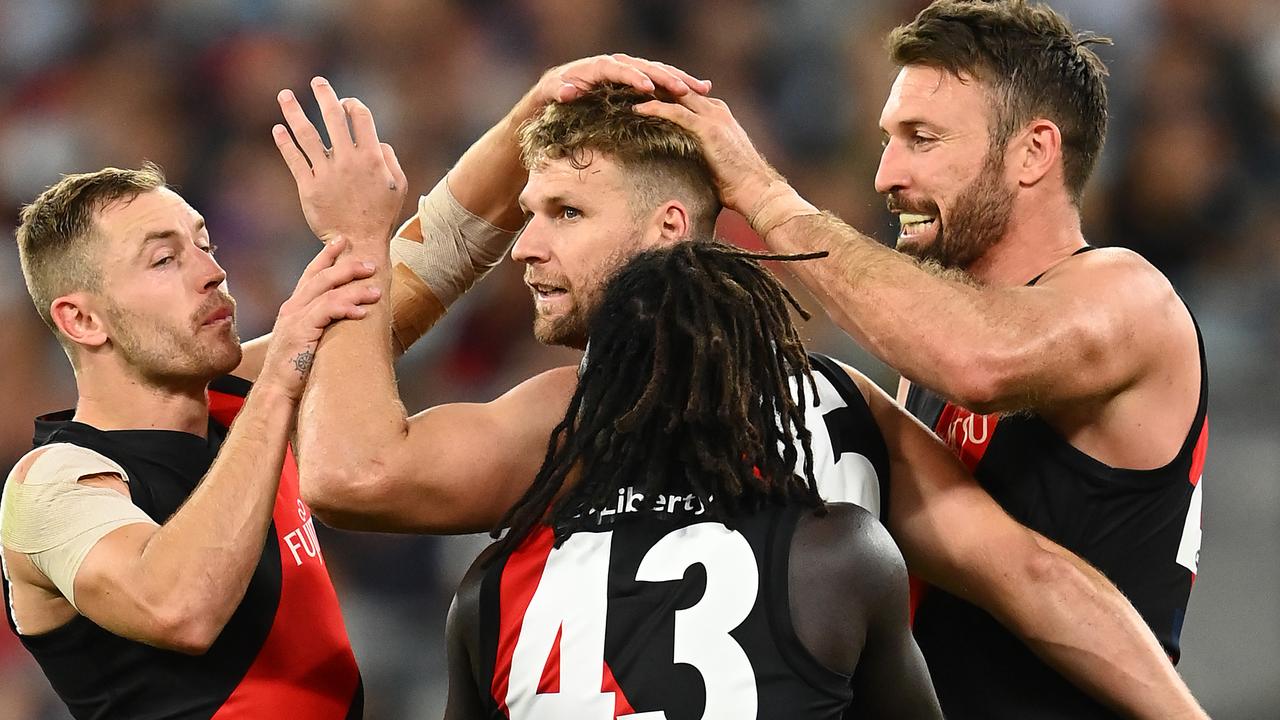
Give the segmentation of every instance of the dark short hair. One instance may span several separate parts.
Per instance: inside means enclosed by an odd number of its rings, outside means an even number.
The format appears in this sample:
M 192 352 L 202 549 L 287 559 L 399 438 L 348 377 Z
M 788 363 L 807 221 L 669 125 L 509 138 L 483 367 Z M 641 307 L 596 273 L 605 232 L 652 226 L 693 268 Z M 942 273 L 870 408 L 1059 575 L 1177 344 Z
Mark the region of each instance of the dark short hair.
M 34 201 L 22 208 L 16 235 L 23 273 L 30 294 L 40 316 L 71 355 L 71 347 L 52 320 L 50 309 L 53 300 L 71 292 L 99 289 L 101 268 L 93 249 L 96 237 L 95 214 L 112 202 L 132 200 L 142 193 L 167 186 L 165 177 L 158 165 L 148 162 L 139 169 L 104 168 L 95 172 L 67 175 L 41 193 Z
M 1086 183 L 1095 166 L 1105 139 L 1108 118 L 1105 64 L 1087 45 L 1112 41 L 1091 33 L 1076 33 L 1064 18 L 1045 4 L 1030 4 L 1024 0 L 935 0 L 911 22 L 893 30 L 887 39 L 891 58 L 898 66 L 921 65 L 935 67 L 961 77 L 971 77 L 987 84 L 995 97 L 991 149 L 1001 150 L 1014 133 L 1035 118 L 1045 118 L 1055 123 L 1062 133 L 1065 186 L 1078 206 Z

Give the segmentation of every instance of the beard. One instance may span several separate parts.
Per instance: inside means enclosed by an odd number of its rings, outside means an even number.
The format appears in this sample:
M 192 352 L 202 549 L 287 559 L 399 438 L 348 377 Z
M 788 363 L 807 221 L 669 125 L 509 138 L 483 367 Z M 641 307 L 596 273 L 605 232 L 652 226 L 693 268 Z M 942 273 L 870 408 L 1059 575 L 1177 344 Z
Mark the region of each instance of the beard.
M 567 289 L 572 301 L 568 309 L 560 314 L 543 314 L 535 302 L 534 336 L 541 344 L 568 347 L 579 350 L 585 349 L 589 335 L 589 323 L 600 295 L 613 275 L 636 254 L 640 252 L 641 232 L 636 229 L 591 272 L 583 276 L 590 279 L 583 286 Z
M 146 315 L 111 303 L 108 311 L 113 331 L 111 338 L 126 365 L 148 385 L 174 388 L 206 383 L 233 370 L 240 362 L 242 355 L 238 334 L 233 322 L 216 331 L 202 326 L 203 320 L 219 306 L 229 302 L 234 307 L 234 300 L 224 292 L 213 295 L 184 324 L 170 323 L 159 317 Z
M 908 212 L 929 214 L 937 218 L 937 230 L 933 242 L 904 241 L 898 243 L 897 250 L 927 263 L 935 263 L 947 269 L 965 270 L 1001 240 L 1008 226 L 1013 207 L 1014 191 L 1004 185 L 1002 175 L 1004 158 L 999 152 L 991 151 L 987 156 L 976 178 L 956 196 L 949 218 L 944 226 L 936 204 L 931 203 L 912 206 L 902 202 L 892 195 L 889 199 L 890 207 Z
M 544 345 L 563 346 L 581 350 L 585 348 L 587 342 L 589 313 L 585 308 L 585 303 L 575 302 L 568 311 L 560 315 L 546 316 L 536 309 L 533 330 L 536 340 Z

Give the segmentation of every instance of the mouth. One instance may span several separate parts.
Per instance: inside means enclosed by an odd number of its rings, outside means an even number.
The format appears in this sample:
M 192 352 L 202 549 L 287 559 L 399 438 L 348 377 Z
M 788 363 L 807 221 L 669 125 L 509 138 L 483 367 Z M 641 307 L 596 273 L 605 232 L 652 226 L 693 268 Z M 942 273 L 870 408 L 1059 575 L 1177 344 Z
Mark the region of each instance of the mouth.
M 898 215 L 900 226 L 899 237 L 904 238 L 916 237 L 931 232 L 936 228 L 938 221 L 936 216 L 904 212 Z
M 219 326 L 228 325 L 232 322 L 234 315 L 233 308 L 227 305 L 216 310 L 209 315 L 202 324 L 202 326 Z
M 567 290 L 563 287 L 545 283 L 526 281 L 526 284 L 534 295 L 536 300 L 541 301 L 549 300 L 563 296 L 567 294 Z

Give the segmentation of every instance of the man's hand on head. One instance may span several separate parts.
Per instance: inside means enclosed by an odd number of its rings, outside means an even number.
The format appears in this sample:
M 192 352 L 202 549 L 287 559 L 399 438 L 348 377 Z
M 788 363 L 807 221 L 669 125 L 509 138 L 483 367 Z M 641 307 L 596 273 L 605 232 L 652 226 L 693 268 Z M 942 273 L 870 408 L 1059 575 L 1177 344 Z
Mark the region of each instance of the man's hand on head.
M 317 76 L 311 83 L 332 146 L 326 148 L 318 131 L 307 118 L 291 90 L 282 90 L 277 97 L 289 129 L 279 123 L 273 127 L 273 138 L 296 182 L 307 222 L 318 238 L 325 242 L 342 235 L 354 244 L 369 239 L 387 240 L 397 223 L 407 188 L 407 181 L 392 147 L 379 141 L 372 114 L 362 102 L 354 98 L 340 99 L 327 80 Z
M 790 218 L 803 214 L 817 214 L 817 210 L 803 200 L 757 150 L 726 104 L 721 100 L 687 92 L 671 101 L 655 100 L 635 105 L 635 112 L 672 121 L 692 133 L 698 140 L 714 176 L 721 202 L 727 207 L 744 215 L 759 234 L 764 235 Z
M 598 84 L 609 82 L 625 84 L 645 93 L 659 93 L 675 98 L 691 95 L 705 95 L 711 91 L 711 82 L 698 79 L 683 70 L 667 64 L 634 57 L 621 53 L 579 59 L 553 68 L 544 74 L 528 97 L 531 102 L 530 115 L 539 111 L 550 102 L 571 102 Z

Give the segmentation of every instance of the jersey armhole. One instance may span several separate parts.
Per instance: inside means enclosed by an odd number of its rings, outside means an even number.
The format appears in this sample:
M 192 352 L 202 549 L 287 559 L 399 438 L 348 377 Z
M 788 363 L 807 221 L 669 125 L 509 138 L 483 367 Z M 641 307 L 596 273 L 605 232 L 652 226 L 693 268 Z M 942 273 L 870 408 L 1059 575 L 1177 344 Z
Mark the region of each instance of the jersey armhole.
M 827 356 L 816 353 L 809 353 L 810 361 L 814 370 L 831 382 L 851 412 L 852 424 L 851 432 L 858 438 L 867 438 L 867 442 L 856 450 L 865 456 L 871 463 L 876 475 L 880 493 L 880 507 L 879 518 L 889 518 L 891 477 L 888 450 L 882 432 L 871 411 L 866 398 L 845 369 L 843 364 Z
M 827 667 L 813 655 L 800 639 L 793 623 L 791 610 L 790 557 L 800 514 L 812 509 L 798 506 L 790 506 L 775 515 L 769 526 L 764 571 L 760 579 L 762 593 L 766 600 L 766 613 L 774 644 L 783 662 L 810 687 L 831 697 L 847 701 L 849 695 L 832 692 L 833 684 L 850 689 L 853 676 L 837 672 Z

